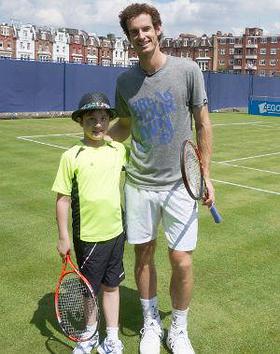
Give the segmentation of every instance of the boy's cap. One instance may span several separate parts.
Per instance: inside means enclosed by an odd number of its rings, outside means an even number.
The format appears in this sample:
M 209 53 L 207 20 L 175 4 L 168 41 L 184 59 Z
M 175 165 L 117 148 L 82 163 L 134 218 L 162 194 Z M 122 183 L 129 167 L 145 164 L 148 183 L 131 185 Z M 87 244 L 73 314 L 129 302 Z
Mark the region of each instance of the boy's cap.
M 88 93 L 83 96 L 82 97 L 79 103 L 78 110 L 77 110 L 72 113 L 72 118 L 74 121 L 79 122 L 79 119 L 83 113 L 93 110 L 105 109 L 109 111 L 110 117 L 110 119 L 114 119 L 116 117 L 116 113 L 115 109 L 111 108 L 109 100 L 105 94 L 98 92 L 91 92 L 93 93 Z

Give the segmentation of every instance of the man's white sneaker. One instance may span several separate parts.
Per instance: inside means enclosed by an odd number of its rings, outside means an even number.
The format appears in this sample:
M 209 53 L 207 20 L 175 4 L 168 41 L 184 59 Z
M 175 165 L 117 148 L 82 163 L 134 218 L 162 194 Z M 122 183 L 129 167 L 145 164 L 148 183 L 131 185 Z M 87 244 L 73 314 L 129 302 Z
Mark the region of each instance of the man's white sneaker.
M 160 347 L 161 341 L 163 337 L 163 330 L 156 320 L 151 320 L 147 321 L 147 319 L 144 323 L 144 327 L 142 328 L 140 332 L 142 336 L 140 342 L 140 354 L 160 354 Z
M 166 343 L 168 347 L 172 352 L 174 354 L 195 354 L 194 350 L 189 339 L 187 331 L 184 329 L 178 329 L 175 331 L 168 331 L 168 335 L 167 338 Z
M 72 353 L 73 354 L 90 354 L 92 349 L 98 347 L 99 343 L 99 334 L 97 333 L 89 340 L 88 341 L 78 342 Z
M 121 341 L 120 340 L 116 340 L 114 341 L 106 337 L 102 343 L 98 346 L 97 351 L 100 354 L 122 354 L 123 352 L 123 345 Z

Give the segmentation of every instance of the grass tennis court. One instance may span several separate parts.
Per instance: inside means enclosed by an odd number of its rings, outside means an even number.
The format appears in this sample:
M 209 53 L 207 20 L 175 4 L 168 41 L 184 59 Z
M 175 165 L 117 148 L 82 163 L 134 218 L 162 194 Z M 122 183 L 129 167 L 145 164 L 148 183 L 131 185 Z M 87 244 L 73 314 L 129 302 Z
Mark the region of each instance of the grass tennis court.
M 194 255 L 195 284 L 189 320 L 189 333 L 196 353 L 280 353 L 279 241 L 280 221 L 279 215 L 280 199 L 280 118 L 270 118 L 237 113 L 219 113 L 211 115 L 214 129 L 214 150 L 212 166 L 212 176 L 216 190 L 217 206 L 224 219 L 223 224 L 215 225 L 206 209 L 200 207 L 200 227 L 198 248 Z M 19 353 L 27 354 L 70 353 L 73 344 L 62 335 L 56 322 L 53 305 L 53 293 L 61 265 L 56 249 L 57 234 L 54 209 L 56 195 L 50 191 L 55 175 L 61 153 L 79 139 L 81 130 L 77 124 L 68 118 L 54 119 L 0 121 L 1 141 L 0 159 L 1 163 L 0 205 L 1 225 L 1 309 L 0 326 L 1 338 L 0 353 L 6 354 Z M 141 312 L 133 276 L 134 253 L 132 247 L 127 245 L 124 259 L 126 278 L 121 288 L 121 338 L 125 346 L 125 353 L 131 354 L 138 353 L 139 331 L 142 325 Z M 168 293 L 169 267 L 164 236 L 159 234 L 157 256 L 160 310 L 166 329 L 170 322 L 170 303 Z M 166 347 L 162 347 L 162 353 L 168 353 Z

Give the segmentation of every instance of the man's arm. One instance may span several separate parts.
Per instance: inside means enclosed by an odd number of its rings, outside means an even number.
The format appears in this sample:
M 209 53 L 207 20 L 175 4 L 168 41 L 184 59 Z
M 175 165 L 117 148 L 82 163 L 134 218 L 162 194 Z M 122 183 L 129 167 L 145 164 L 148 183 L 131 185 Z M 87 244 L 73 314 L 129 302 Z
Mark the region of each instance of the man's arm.
M 68 229 L 68 215 L 71 202 L 71 200 L 70 196 L 63 195 L 59 193 L 57 194 L 56 207 L 56 216 L 59 235 L 59 238 L 57 244 L 57 249 L 60 255 L 63 259 L 70 250 L 70 239 Z
M 209 207 L 213 201 L 214 203 L 214 189 L 212 183 L 210 179 L 210 169 L 212 150 L 212 128 L 207 105 L 204 105 L 200 107 L 195 107 L 193 110 L 193 114 L 195 122 L 196 132 L 196 138 L 199 151 L 200 151 L 204 173 L 206 185 L 208 192 L 208 198 L 204 201 Z
M 129 118 L 119 118 L 115 120 L 117 121 L 116 122 L 114 121 L 108 131 L 108 135 L 114 140 L 121 142 L 125 140 L 129 137 L 131 130 L 131 122 Z

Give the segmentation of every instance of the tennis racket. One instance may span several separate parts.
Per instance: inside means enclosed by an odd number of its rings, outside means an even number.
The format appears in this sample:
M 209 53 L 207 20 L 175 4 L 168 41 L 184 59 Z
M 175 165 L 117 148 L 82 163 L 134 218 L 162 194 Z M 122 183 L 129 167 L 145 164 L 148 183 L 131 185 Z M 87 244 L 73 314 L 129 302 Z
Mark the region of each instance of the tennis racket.
M 181 146 L 180 161 L 181 170 L 183 181 L 188 192 L 191 198 L 195 200 L 200 200 L 207 196 L 207 189 L 204 177 L 203 168 L 199 151 L 193 142 L 189 140 L 185 140 Z M 215 222 L 220 223 L 222 219 L 213 202 L 209 208 Z
M 87 279 L 84 277 L 73 263 L 68 252 L 65 258 L 60 276 L 56 287 L 55 296 L 55 309 L 58 322 L 65 335 L 70 339 L 76 342 L 79 341 L 86 341 L 92 338 L 97 333 L 99 322 L 99 311 L 97 299 L 91 286 Z

